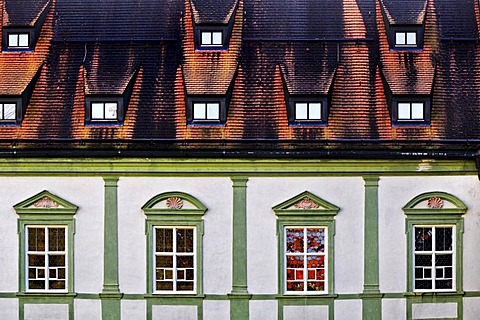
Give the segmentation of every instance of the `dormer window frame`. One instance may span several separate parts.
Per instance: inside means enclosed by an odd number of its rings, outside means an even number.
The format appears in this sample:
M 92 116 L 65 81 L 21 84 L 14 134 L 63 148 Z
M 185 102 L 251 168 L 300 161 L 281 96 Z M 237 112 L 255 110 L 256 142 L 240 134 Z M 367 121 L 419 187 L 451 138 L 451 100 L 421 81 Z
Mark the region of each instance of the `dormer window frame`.
M 396 126 L 414 126 L 421 125 L 426 126 L 430 125 L 431 121 L 431 97 L 423 95 L 396 95 L 392 97 L 392 124 Z M 423 119 L 414 118 L 411 113 L 414 106 L 414 104 L 419 104 L 423 104 Z M 402 118 L 399 114 L 399 110 L 401 103 L 404 106 L 410 105 L 410 118 Z
M 3 51 L 11 52 L 20 51 L 33 51 L 35 46 L 35 29 L 32 27 L 11 27 L 5 26 L 2 31 L 2 35 L 3 43 L 2 42 Z M 23 46 L 17 45 L 12 47 L 9 40 L 11 35 L 28 35 L 28 46 Z M 19 43 L 19 40 L 16 41 Z
M 23 101 L 22 97 L 14 96 L 8 97 L 10 96 L 3 96 L 1 97 L 0 98 L 0 126 L 9 125 L 18 125 L 21 123 L 22 119 L 23 112 L 22 111 L 23 105 Z M 15 104 L 15 115 L 13 119 L 5 119 L 3 114 L 4 110 L 4 105 L 6 105 L 7 104 Z
M 328 122 L 329 106 L 329 102 L 328 95 L 291 95 L 288 99 L 287 111 L 289 123 L 291 125 L 309 125 L 326 126 Z M 320 103 L 320 119 L 299 119 L 297 116 L 297 104 L 306 103 L 309 110 L 311 104 Z
M 187 108 L 186 112 L 187 122 L 188 125 L 225 125 L 227 116 L 227 104 L 225 96 L 212 95 L 204 96 L 191 96 L 187 97 Z M 208 104 L 219 104 L 218 117 L 219 118 L 209 119 L 207 112 Z M 194 109 L 196 105 L 205 104 L 205 118 L 196 118 Z
M 198 50 L 227 50 L 230 36 L 229 27 L 228 25 L 197 25 L 194 27 L 195 31 L 195 48 Z M 204 33 L 212 33 L 212 43 L 213 41 L 213 33 L 218 33 L 219 31 L 221 34 L 221 44 L 202 44 L 202 38 Z
M 122 95 L 101 95 L 97 96 L 85 96 L 85 121 L 86 125 L 94 126 L 109 125 L 122 125 L 124 120 L 125 114 L 124 103 L 124 99 Z M 93 115 L 93 105 L 97 103 L 100 104 L 104 104 L 113 103 L 117 104 L 117 114 L 115 119 L 111 119 L 104 116 L 103 118 L 95 118 Z
M 424 26 L 421 24 L 413 24 L 409 25 L 390 25 L 389 30 L 389 38 L 390 48 L 393 50 L 422 50 L 424 43 Z M 397 34 L 405 34 L 405 44 L 397 44 Z M 408 35 L 414 33 L 415 33 L 415 37 L 416 43 L 414 44 L 408 43 Z

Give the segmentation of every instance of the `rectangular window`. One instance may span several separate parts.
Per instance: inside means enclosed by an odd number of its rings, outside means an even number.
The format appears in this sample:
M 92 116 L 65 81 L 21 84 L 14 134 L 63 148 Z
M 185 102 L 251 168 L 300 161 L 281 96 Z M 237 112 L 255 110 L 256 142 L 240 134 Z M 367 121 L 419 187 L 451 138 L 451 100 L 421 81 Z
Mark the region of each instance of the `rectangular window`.
M 193 120 L 219 120 L 220 118 L 220 103 L 208 102 L 206 103 L 193 103 Z
M 285 280 L 286 286 L 285 291 L 288 293 L 327 293 L 327 247 L 327 227 L 285 227 L 285 242 L 284 246 L 285 264 Z
M 201 46 L 222 46 L 222 32 L 220 31 L 201 31 L 201 43 L 200 41 Z
M 455 267 L 454 263 L 455 259 L 455 230 L 454 226 L 415 226 L 413 235 L 414 251 L 414 291 L 448 291 L 455 290 Z
M 422 102 L 398 102 L 398 119 L 399 121 L 404 120 L 410 120 L 419 121 L 417 120 L 423 121 L 424 119 L 424 103 Z
M 15 121 L 16 119 L 16 103 L 12 102 L 13 103 L 0 103 L 0 121 Z
M 26 239 L 27 247 L 25 251 L 26 281 L 26 287 L 27 291 L 54 291 L 65 292 L 67 287 L 66 283 L 67 275 L 67 226 L 26 226 Z
M 322 120 L 321 113 L 322 103 L 320 102 L 296 102 L 295 105 L 295 120 Z
M 116 102 L 92 102 L 91 105 L 91 120 L 94 121 L 100 121 L 104 120 L 109 121 L 118 120 L 117 116 L 118 112 L 118 103 Z
M 29 46 L 29 33 L 8 33 L 8 48 L 28 48 Z
M 417 45 L 417 39 L 416 32 L 396 32 L 395 35 L 395 45 L 397 46 L 416 47 Z
M 170 292 L 185 293 L 194 293 L 196 289 L 195 276 L 195 256 L 196 252 L 195 247 L 195 228 L 191 227 L 154 227 L 154 293 Z

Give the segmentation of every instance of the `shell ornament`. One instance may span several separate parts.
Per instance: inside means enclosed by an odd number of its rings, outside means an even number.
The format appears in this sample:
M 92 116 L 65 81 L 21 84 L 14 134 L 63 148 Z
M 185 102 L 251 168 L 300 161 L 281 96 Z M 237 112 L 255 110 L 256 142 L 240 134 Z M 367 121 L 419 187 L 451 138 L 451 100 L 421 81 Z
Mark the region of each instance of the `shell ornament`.
M 166 200 L 166 204 L 169 209 L 177 209 L 177 210 L 182 208 L 184 204 L 183 200 L 181 198 L 177 197 L 171 197 Z
M 427 206 L 432 209 L 439 209 L 443 207 L 444 203 L 444 201 L 439 197 L 433 197 L 429 199 L 427 203 Z
M 320 206 L 309 198 L 305 197 L 305 198 L 294 204 L 294 207 L 298 209 L 307 209 L 305 210 L 312 209 L 316 209 Z

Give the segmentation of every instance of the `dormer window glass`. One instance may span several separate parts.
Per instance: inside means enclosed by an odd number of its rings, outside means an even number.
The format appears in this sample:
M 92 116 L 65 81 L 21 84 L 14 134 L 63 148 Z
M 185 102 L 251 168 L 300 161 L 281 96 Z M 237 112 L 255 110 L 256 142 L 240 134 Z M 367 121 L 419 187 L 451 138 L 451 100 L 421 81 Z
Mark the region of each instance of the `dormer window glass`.
M 3 122 L 12 122 L 16 121 L 16 114 L 17 104 L 14 102 L 6 102 L 4 103 L 0 103 L 0 121 Z
M 398 30 L 395 34 L 395 46 L 400 47 L 416 47 L 417 45 L 417 33 L 415 32 L 398 32 Z
M 322 103 L 320 102 L 296 102 L 295 105 L 295 120 L 301 120 L 299 121 L 310 120 L 314 120 L 321 121 L 322 119 Z
M 193 105 L 193 120 L 202 120 L 219 121 L 220 119 L 220 103 L 216 102 L 194 102 Z
M 8 48 L 11 49 L 20 49 L 29 48 L 29 33 L 8 33 Z
M 398 120 L 401 121 L 424 121 L 424 103 L 422 102 L 398 102 Z
M 117 121 L 118 119 L 118 103 L 116 102 L 92 102 L 91 105 L 91 120 L 94 121 Z
M 222 40 L 223 36 L 221 31 L 201 31 L 201 46 L 221 46 L 223 45 Z

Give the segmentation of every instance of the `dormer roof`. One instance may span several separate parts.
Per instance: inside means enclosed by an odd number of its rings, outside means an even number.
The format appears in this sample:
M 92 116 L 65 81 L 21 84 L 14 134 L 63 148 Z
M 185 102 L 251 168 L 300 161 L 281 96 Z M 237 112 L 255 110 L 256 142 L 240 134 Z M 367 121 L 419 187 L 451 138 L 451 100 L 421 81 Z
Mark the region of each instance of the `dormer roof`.
M 380 0 L 381 5 L 388 22 L 391 25 L 397 24 L 401 25 L 422 24 L 424 23 L 427 4 L 428 0 L 404 0 L 400 1 L 396 0 Z
M 40 17 L 45 11 L 50 4 L 50 0 L 4 0 L 3 26 L 28 26 L 33 27 L 37 21 Z
M 230 20 L 234 13 L 239 0 L 190 0 L 191 8 L 194 19 L 194 24 L 227 24 Z

